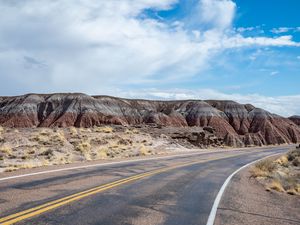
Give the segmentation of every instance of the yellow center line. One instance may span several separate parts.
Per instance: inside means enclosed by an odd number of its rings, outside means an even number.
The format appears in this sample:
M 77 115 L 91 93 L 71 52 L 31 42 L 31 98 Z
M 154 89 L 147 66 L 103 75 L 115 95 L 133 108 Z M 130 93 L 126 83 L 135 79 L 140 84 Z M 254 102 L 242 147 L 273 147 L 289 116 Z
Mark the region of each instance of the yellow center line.
M 157 174 L 181 167 L 183 167 L 195 164 L 203 163 L 205 162 L 234 157 L 239 155 L 246 154 L 242 153 L 240 154 L 216 158 L 217 157 L 205 159 L 194 162 L 178 164 L 174 166 L 171 166 L 156 170 L 139 174 L 126 178 L 122 179 L 106 184 L 89 189 L 85 191 L 80 192 L 43 204 L 39 206 L 22 211 L 2 218 L 0 220 L 1 225 L 9 225 L 23 220 L 43 213 L 52 209 L 54 209 L 72 202 L 83 198 L 112 188 L 124 184 L 137 180 Z

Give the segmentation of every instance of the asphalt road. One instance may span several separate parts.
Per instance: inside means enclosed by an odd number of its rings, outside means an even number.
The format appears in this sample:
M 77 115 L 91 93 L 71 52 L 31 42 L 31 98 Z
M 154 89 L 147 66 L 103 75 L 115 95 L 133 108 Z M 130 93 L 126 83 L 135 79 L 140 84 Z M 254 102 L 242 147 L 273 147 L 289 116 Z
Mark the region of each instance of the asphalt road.
M 228 176 L 237 169 L 250 162 L 273 154 L 286 152 L 289 147 L 271 147 L 263 149 L 256 148 L 215 153 L 196 154 L 145 161 L 127 162 L 120 164 L 83 168 L 56 172 L 5 180 L 0 180 L 0 224 L 68 224 L 72 225 L 99 224 L 103 225 L 134 224 L 143 225 L 162 224 L 166 225 L 205 224 L 218 191 Z M 25 173 L 23 170 L 13 175 Z

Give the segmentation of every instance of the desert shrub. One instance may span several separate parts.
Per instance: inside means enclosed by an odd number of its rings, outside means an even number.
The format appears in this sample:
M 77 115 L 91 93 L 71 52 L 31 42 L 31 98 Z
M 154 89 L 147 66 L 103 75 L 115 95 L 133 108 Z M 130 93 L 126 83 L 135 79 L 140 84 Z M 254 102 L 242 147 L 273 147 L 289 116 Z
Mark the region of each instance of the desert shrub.
M 41 161 L 41 165 L 44 166 L 50 165 L 50 164 L 49 160 L 45 159 L 42 159 Z
M 295 158 L 292 162 L 293 166 L 299 167 L 300 165 L 300 157 Z
M 75 136 L 78 135 L 78 132 L 76 128 L 74 127 L 70 127 L 69 130 L 71 136 Z
M 267 190 L 270 189 L 280 192 L 285 192 L 285 191 L 280 181 L 278 180 L 274 180 L 268 185 Z
M 30 154 L 31 155 L 36 153 L 36 149 L 34 147 L 33 149 L 29 149 L 27 150 L 28 154 Z
M 4 129 L 1 125 L 0 127 L 0 135 L 3 131 L 4 133 Z
M 296 158 L 300 158 L 300 149 L 294 149 L 296 150 L 292 150 L 287 153 L 287 157 L 288 161 L 292 161 Z
M 56 132 L 51 138 L 53 142 L 58 142 L 59 144 L 63 144 L 66 140 L 63 132 Z
M 25 154 L 22 156 L 21 155 L 21 159 L 24 160 L 29 159 L 31 157 L 29 155 Z
M 288 167 L 289 163 L 287 156 L 283 155 L 285 156 L 281 156 L 279 159 L 278 158 L 275 162 L 282 166 L 287 167 Z
M 83 141 L 79 143 L 75 146 L 75 150 L 80 152 L 82 153 L 86 153 L 90 151 L 91 150 L 91 146 L 89 142 L 90 141 Z
M 48 136 L 49 134 L 49 132 L 47 130 L 43 129 L 38 133 L 43 136 Z
M 272 172 L 276 169 L 276 163 L 269 159 L 265 159 L 267 160 L 262 160 L 256 163 L 252 169 L 250 171 L 252 177 L 270 177 Z
M 144 156 L 148 155 L 151 151 L 146 147 L 144 146 L 146 145 L 142 144 L 141 145 L 139 148 L 139 154 L 140 156 Z
M 121 138 L 117 143 L 119 145 L 132 145 L 133 141 L 129 139 L 125 139 Z
M 38 155 L 44 156 L 48 156 L 49 157 L 53 156 L 53 150 L 52 149 L 48 149 L 42 148 L 41 151 L 42 152 Z
M 18 165 L 15 166 L 19 169 L 28 169 L 36 167 L 38 165 L 36 165 L 31 162 L 28 162 Z
M 103 145 L 108 144 L 108 141 L 102 138 L 95 138 L 91 139 L 91 144 L 96 145 Z
M 51 144 L 51 140 L 50 142 L 49 137 L 50 136 L 46 135 L 40 133 L 38 134 L 32 138 L 32 140 L 37 142 L 42 145 L 47 145 Z
M 113 143 L 111 144 L 110 144 L 109 148 L 116 149 L 120 148 L 122 146 L 117 143 Z
M 97 158 L 102 159 L 106 159 L 108 157 L 107 150 L 106 148 L 100 148 L 97 152 Z
M 10 166 L 6 167 L 4 171 L 7 172 L 12 172 L 17 170 L 18 168 L 14 166 Z
M 4 154 L 5 155 L 11 155 L 12 153 L 12 148 L 11 147 L 7 145 L 4 145 L 0 147 L 0 153 Z
M 95 132 L 104 133 L 112 133 L 114 131 L 112 127 L 104 126 L 106 127 L 95 127 L 94 130 Z
M 262 160 L 256 163 L 255 166 L 256 167 L 262 170 L 263 171 L 269 172 L 273 172 L 276 168 L 276 164 L 270 159 L 265 159 L 267 160 Z
M 289 189 L 285 192 L 291 195 L 297 195 L 297 191 L 294 189 Z
M 139 134 L 139 131 L 136 129 L 134 129 L 132 130 L 133 134 Z
M 127 134 L 132 134 L 133 132 L 131 130 L 127 129 L 125 129 L 124 133 Z
M 0 132 L 0 144 L 3 143 L 4 143 L 4 138 L 1 134 Z
M 88 133 L 92 132 L 92 130 L 88 128 L 82 127 L 80 127 L 79 130 L 80 133 Z

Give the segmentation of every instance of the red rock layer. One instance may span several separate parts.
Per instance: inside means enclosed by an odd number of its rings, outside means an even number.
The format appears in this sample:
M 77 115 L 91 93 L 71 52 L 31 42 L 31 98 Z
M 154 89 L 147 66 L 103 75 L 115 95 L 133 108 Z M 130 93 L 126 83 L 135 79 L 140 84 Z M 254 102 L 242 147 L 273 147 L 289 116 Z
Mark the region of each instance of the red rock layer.
M 133 100 L 104 96 L 90 96 L 83 94 L 75 93 L 73 94 L 52 94 L 46 95 L 30 94 L 22 96 L 12 97 L 0 97 L 0 125 L 10 127 L 66 127 L 70 126 L 85 127 L 89 127 L 107 124 L 132 125 L 143 124 L 155 124 L 165 126 L 173 126 L 177 127 L 196 126 L 200 127 L 209 126 L 214 128 L 217 136 L 223 139 L 225 144 L 231 146 L 259 145 L 293 143 L 300 142 L 300 127 L 295 124 L 300 124 L 299 116 L 287 119 L 258 108 L 248 104 L 244 105 L 231 101 L 219 101 L 211 100 L 205 101 L 197 100 L 175 101 L 163 101 Z

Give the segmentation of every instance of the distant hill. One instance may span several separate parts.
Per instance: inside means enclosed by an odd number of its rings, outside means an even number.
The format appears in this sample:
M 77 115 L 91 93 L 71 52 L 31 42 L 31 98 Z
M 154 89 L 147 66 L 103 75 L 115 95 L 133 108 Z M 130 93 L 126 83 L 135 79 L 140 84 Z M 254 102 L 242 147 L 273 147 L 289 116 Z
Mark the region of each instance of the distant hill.
M 289 119 L 299 126 L 300 126 L 300 116 L 294 115 L 296 116 L 293 116 L 289 117 Z
M 8 127 L 66 127 L 70 126 L 83 127 L 89 127 L 107 124 L 132 125 L 154 124 L 162 126 L 172 126 L 176 127 L 197 126 L 202 127 L 209 126 L 214 128 L 217 136 L 223 139 L 225 144 L 229 146 L 260 145 L 292 143 L 300 142 L 300 136 L 299 117 L 285 118 L 248 104 L 240 104 L 234 101 L 202 100 L 159 101 L 126 99 L 106 96 L 91 96 L 79 93 L 61 93 L 57 94 L 29 94 L 21 96 L 11 97 L 0 97 L 0 125 Z

